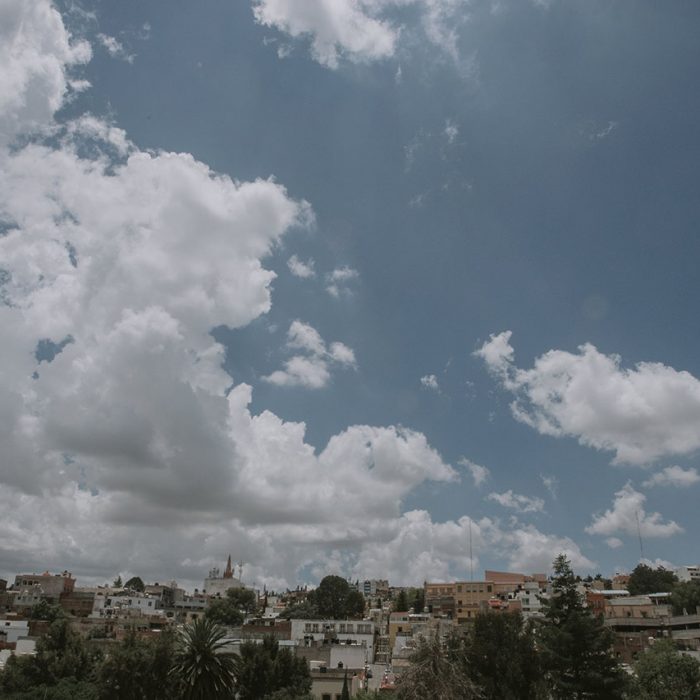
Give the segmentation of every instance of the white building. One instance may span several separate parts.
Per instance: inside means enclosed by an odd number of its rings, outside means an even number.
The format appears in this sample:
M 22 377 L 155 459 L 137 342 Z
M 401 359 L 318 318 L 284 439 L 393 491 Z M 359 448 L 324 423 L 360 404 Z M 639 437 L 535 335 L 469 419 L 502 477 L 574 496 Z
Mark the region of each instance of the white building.
M 20 638 L 29 636 L 29 623 L 27 620 L 11 619 L 2 619 L 0 622 L 0 641 L 7 643 L 16 643 Z
M 374 649 L 375 627 L 374 622 L 367 620 L 307 620 L 291 619 L 291 639 L 301 646 L 332 645 L 355 645 L 361 647 L 365 650 L 365 663 L 372 663 L 374 659 Z
M 677 568 L 674 572 L 680 582 L 700 581 L 700 565 L 688 565 Z

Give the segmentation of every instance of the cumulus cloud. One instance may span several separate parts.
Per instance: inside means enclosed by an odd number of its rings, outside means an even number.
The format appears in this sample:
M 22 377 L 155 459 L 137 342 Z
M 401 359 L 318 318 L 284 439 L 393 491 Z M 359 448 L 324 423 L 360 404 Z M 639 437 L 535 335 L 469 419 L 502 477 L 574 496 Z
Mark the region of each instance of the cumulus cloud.
M 98 40 L 112 58 L 123 60 L 129 63 L 134 63 L 135 55 L 128 52 L 122 43 L 114 37 L 102 33 L 98 33 L 97 38 Z
M 313 258 L 305 262 L 299 259 L 296 255 L 292 255 L 287 262 L 288 268 L 293 275 L 300 278 L 307 279 L 315 276 L 315 264 Z
M 330 370 L 333 365 L 342 368 L 356 368 L 356 361 L 353 349 L 340 342 L 334 342 L 328 347 L 317 331 L 310 325 L 297 320 L 291 324 L 287 334 L 287 345 L 289 349 L 303 351 L 304 355 L 296 355 L 285 361 L 284 368 L 264 377 L 264 381 L 281 386 L 299 386 L 312 389 L 319 389 L 325 387 L 330 380 L 331 374 Z
M 440 389 L 439 384 L 437 378 L 434 374 L 424 375 L 424 376 L 420 378 L 420 382 L 423 387 L 439 393 Z
M 606 544 L 612 549 L 616 549 L 622 546 L 624 542 L 620 539 L 616 537 L 610 537 L 605 540 Z
M 659 485 L 666 486 L 674 486 L 680 488 L 688 487 L 700 482 L 700 475 L 695 468 L 684 469 L 679 466 L 669 466 L 654 475 L 647 480 L 643 482 L 643 486 L 648 488 Z
M 549 476 L 540 474 L 540 478 L 543 484 L 549 493 L 552 499 L 557 499 L 558 480 L 553 476 Z
M 302 3 L 291 0 L 253 0 L 253 10 L 256 21 L 264 26 L 276 28 L 294 38 L 304 37 L 310 39 L 312 57 L 322 65 L 335 69 L 343 58 L 356 63 L 375 61 L 394 56 L 402 29 L 388 16 L 390 11 L 403 6 L 413 6 L 419 11 L 423 32 L 430 42 L 454 58 L 458 58 L 458 26 L 464 19 L 467 0 L 308 0 Z
M 509 508 L 521 513 L 536 512 L 543 512 L 544 508 L 544 503 L 543 499 L 535 497 L 529 497 L 515 493 L 510 489 L 502 493 L 493 492 L 488 495 L 488 499 L 497 503 L 504 507 Z
M 463 457 L 457 462 L 462 466 L 466 467 L 469 471 L 476 487 L 481 486 L 486 480 L 490 476 L 490 472 L 488 468 L 475 463 Z
M 71 88 L 71 70 L 77 66 L 86 63 L 91 57 L 90 45 L 84 41 L 74 40 L 66 29 L 59 13 L 48 0 L 38 0 L 31 2 L 7 0 L 0 10 L 0 146 L 12 139 L 21 131 L 28 132 L 47 126 Z M 79 88 L 86 85 L 78 83 Z
M 616 492 L 612 508 L 599 515 L 594 516 L 591 524 L 585 529 L 588 534 L 613 535 L 620 533 L 635 535 L 639 532 L 643 537 L 668 537 L 683 532 L 683 528 L 673 521 L 664 522 L 662 515 L 658 512 L 646 513 L 644 506 L 647 497 L 633 488 L 629 481 L 620 491 Z
M 343 266 L 333 270 L 326 274 L 326 290 L 332 296 L 337 298 L 342 295 L 351 293 L 350 283 L 358 279 L 359 275 L 358 271 L 347 266 Z
M 577 354 L 554 349 L 537 358 L 531 370 L 518 369 L 514 363 L 514 351 L 510 344 L 511 332 L 507 331 L 493 336 L 474 354 L 483 359 L 491 372 L 515 398 L 510 407 L 514 417 L 543 434 L 559 437 L 568 436 L 577 438 L 582 445 L 615 452 L 615 463 L 645 464 L 669 455 L 685 454 L 700 448 L 700 381 L 688 372 L 676 370 L 660 363 L 641 362 L 631 369 L 622 368 L 619 356 L 602 354 L 591 343 L 581 346 Z

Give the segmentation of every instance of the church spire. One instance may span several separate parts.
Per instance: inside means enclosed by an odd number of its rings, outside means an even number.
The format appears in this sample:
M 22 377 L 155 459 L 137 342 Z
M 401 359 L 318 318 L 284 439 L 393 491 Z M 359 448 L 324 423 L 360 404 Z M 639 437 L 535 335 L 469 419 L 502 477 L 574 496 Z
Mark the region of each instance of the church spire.
M 233 578 L 233 574 L 231 562 L 231 555 L 229 554 L 225 571 L 223 575 L 223 578 L 228 579 Z

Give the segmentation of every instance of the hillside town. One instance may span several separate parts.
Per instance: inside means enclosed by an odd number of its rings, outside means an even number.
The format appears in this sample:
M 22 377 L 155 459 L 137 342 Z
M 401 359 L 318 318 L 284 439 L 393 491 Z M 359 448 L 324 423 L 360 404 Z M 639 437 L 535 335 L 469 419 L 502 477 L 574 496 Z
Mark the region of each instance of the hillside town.
M 5 669 L 21 658 L 34 656 L 42 650 L 41 640 L 59 615 L 88 647 L 107 658 L 131 637 L 150 643 L 170 630 L 180 631 L 207 618 L 221 629 L 220 655 L 238 656 L 245 645 L 271 642 L 302 660 L 310 675 L 310 696 L 322 700 L 339 700 L 349 697 L 393 696 L 415 663 L 421 646 L 479 633 L 479 620 L 514 620 L 528 630 L 547 617 L 551 601 L 564 596 L 563 575 L 571 576 L 572 588 L 588 617 L 595 618 L 610 635 L 609 655 L 631 676 L 636 662 L 660 642 L 672 642 L 676 653 L 700 662 L 700 565 L 688 565 L 670 571 L 641 564 L 630 574 L 576 578 L 569 569 L 555 577 L 536 572 L 527 573 L 486 570 L 481 580 L 427 581 L 421 588 L 396 586 L 386 579 L 348 580 L 338 576 L 326 576 L 315 589 L 307 586 L 284 591 L 256 590 L 243 585 L 241 563 L 237 577 L 230 555 L 223 570 L 214 567 L 203 578 L 202 588 L 188 591 L 169 580 L 144 582 L 137 575 L 124 582 L 119 576 L 111 585 L 81 586 L 71 572 L 17 573 L 12 581 L 0 580 L 0 689 Z

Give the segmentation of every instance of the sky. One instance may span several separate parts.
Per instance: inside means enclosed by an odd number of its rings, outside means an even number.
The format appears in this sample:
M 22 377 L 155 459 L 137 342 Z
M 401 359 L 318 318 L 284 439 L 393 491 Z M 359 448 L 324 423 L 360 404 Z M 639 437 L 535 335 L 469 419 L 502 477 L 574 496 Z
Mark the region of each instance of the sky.
M 484 569 L 547 572 L 555 555 L 565 552 L 580 575 L 629 571 L 641 560 L 666 567 L 697 563 L 700 428 L 699 277 L 700 168 L 699 5 L 632 0 L 171 0 L 0 0 L 0 574 L 69 569 L 85 584 L 133 575 L 195 587 L 231 553 L 248 585 L 276 589 L 316 583 L 329 572 L 356 579 L 387 578 L 395 585 L 481 577 Z

